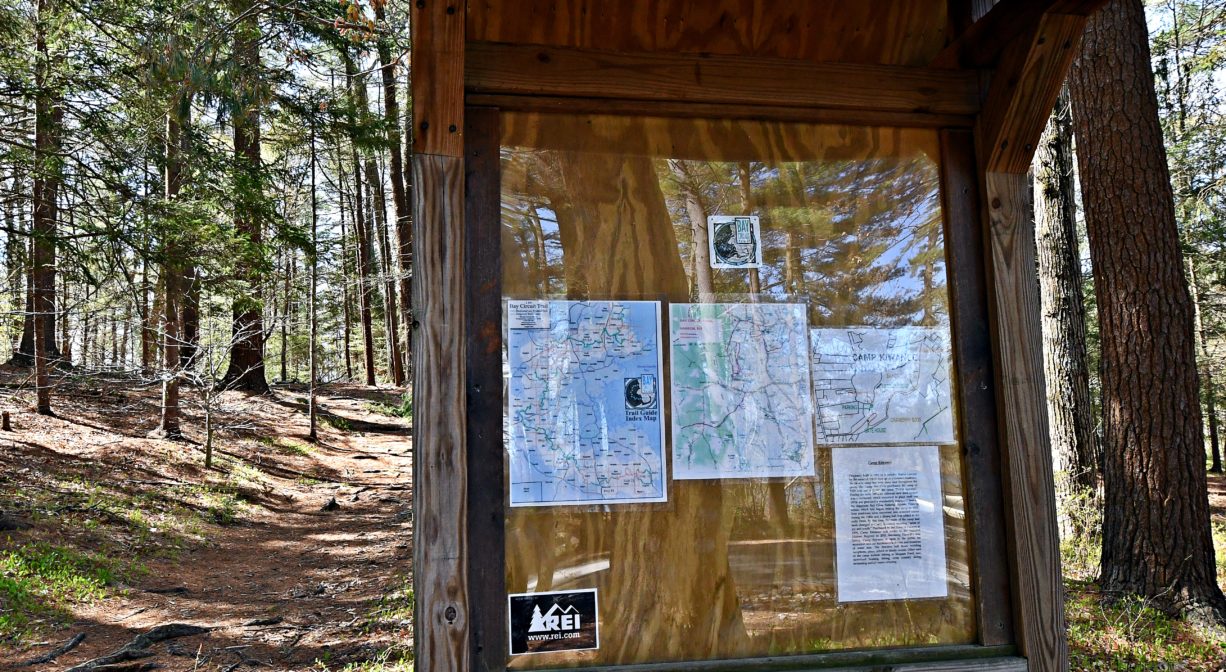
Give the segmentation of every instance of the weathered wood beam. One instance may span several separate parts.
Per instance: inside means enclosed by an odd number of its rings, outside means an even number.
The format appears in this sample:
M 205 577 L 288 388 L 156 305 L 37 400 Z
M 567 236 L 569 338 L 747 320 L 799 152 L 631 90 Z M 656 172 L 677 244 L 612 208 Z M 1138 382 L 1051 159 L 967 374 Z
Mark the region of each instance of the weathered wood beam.
M 964 129 L 941 130 L 942 205 L 946 221 L 947 282 L 950 294 L 960 409 L 959 415 L 968 504 L 966 509 L 973 541 L 975 596 L 980 643 L 987 645 L 1013 644 L 1014 636 L 1009 549 L 1005 527 L 1004 478 L 998 410 L 987 280 L 984 273 L 985 233 L 973 133 Z
M 416 0 L 411 6 L 411 55 L 413 67 L 411 83 L 412 104 L 415 126 L 413 137 L 414 153 L 462 157 L 464 48 L 465 0 Z
M 733 108 L 719 104 L 661 101 L 623 100 L 592 98 L 468 93 L 465 99 L 469 106 L 486 106 L 509 111 L 550 112 L 573 114 L 609 114 L 691 118 L 697 117 L 726 118 L 825 124 L 846 124 L 919 128 L 970 128 L 975 126 L 977 117 L 970 115 L 937 114 L 924 112 L 888 112 L 869 110 L 851 110 L 805 107 L 785 107 L 774 105 L 746 105 Z
M 1044 15 L 1062 15 L 1088 17 L 1109 0 L 1000 0 L 989 11 L 957 37 L 933 59 L 931 66 L 937 68 L 986 68 L 994 66 L 1000 59 L 1007 46 L 1019 37 L 1032 31 Z
M 1069 668 L 1063 606 L 1064 601 L 1042 355 L 1039 288 L 1036 272 L 1036 253 L 1029 181 L 1024 173 L 988 173 L 984 176 L 991 251 L 991 272 L 994 324 L 1001 426 L 1005 446 L 1004 459 L 1007 518 L 1014 561 L 1015 634 L 1020 651 L 1027 659 L 1030 672 L 1063 672 Z
M 415 0 L 411 9 L 413 77 L 412 84 L 413 117 L 416 123 L 412 164 L 414 185 L 413 252 L 414 459 L 413 488 L 415 519 L 414 563 L 416 667 L 423 672 L 470 670 L 468 574 L 465 361 L 465 326 L 464 245 L 463 75 L 465 3 L 461 0 Z
M 1087 18 L 1079 15 L 1049 14 L 1043 16 L 1031 32 L 1019 37 L 994 73 L 980 121 L 980 146 L 985 159 L 983 168 L 988 172 L 1017 173 L 1027 172 L 1040 136 L 1062 87 L 1068 69 L 1076 55 Z
M 979 112 L 980 83 L 976 72 L 893 66 L 813 63 L 780 59 L 663 53 L 620 53 L 527 45 L 469 42 L 465 66 L 465 86 L 470 93 L 661 101 L 711 104 L 875 110 L 881 112 L 915 112 L 970 116 Z
M 465 318 L 463 192 L 464 171 L 462 158 L 417 153 L 413 159 L 413 183 L 416 188 L 414 227 L 414 400 L 414 510 L 416 514 L 414 535 L 417 669 L 426 672 L 469 670 L 469 615 L 467 575 L 467 488 L 465 367 Z

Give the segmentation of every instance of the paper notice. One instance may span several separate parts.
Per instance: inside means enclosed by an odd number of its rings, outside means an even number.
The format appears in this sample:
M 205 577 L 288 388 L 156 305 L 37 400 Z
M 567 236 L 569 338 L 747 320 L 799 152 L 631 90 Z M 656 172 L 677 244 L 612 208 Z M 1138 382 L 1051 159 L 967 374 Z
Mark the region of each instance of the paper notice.
M 937 446 L 832 448 L 836 522 L 836 549 L 838 601 L 849 602 L 929 598 L 948 595 L 939 454 Z

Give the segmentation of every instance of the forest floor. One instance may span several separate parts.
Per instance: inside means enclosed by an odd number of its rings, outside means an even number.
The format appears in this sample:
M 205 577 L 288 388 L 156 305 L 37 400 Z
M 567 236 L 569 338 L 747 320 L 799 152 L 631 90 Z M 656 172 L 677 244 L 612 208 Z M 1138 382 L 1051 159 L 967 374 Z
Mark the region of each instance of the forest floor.
M 78 646 L 51 661 L 20 667 L 29 670 L 63 670 L 121 649 L 139 635 L 166 624 L 189 624 L 209 629 L 201 634 L 171 638 L 150 645 L 130 670 L 148 662 L 161 670 L 411 670 L 411 423 L 399 415 L 400 391 L 334 384 L 321 390 L 320 442 L 309 444 L 304 386 L 278 386 L 266 396 L 226 392 L 216 404 L 214 467 L 204 469 L 203 415 L 196 390 L 185 390 L 188 412 L 183 424 L 187 441 L 147 439 L 155 425 L 160 397 L 157 385 L 120 377 L 89 376 L 59 380 L 53 402 L 58 418 L 29 413 L 29 398 L 9 397 L 1 405 L 12 412 L 13 432 L 0 432 L 0 602 L 0 670 L 15 669 L 84 634 Z M 24 372 L 0 369 L 0 383 L 15 383 Z
M 320 442 L 307 443 L 306 390 L 300 385 L 277 386 L 266 396 L 229 392 L 214 402 L 215 448 L 213 468 L 204 469 L 204 421 L 199 390 L 185 389 L 184 442 L 147 437 L 156 424 L 160 391 L 156 383 L 119 376 L 69 374 L 55 381 L 55 418 L 34 415 L 28 392 L 17 391 L 29 372 L 0 366 L 0 408 L 12 412 L 13 431 L 0 431 L 0 670 L 62 671 L 122 649 L 143 633 L 171 624 L 195 625 L 208 630 L 155 642 L 112 670 L 224 671 L 405 672 L 412 669 L 411 427 L 397 389 L 332 384 L 321 390 Z M 1226 670 L 1226 643 L 1136 602 L 1104 604 L 1095 586 L 1097 543 L 1064 542 L 1070 649 L 1074 670 L 1176 670 L 1191 672 Z M 1226 583 L 1226 478 L 1211 474 L 1209 482 L 1220 577 Z M 40 660 L 78 638 L 80 643 L 52 660 Z
M 1148 670 L 1174 672 L 1226 672 L 1226 636 L 1221 629 L 1204 629 L 1169 617 L 1150 607 L 1140 599 L 1105 601 L 1096 584 L 1101 544 L 1097 539 L 1062 539 L 1062 548 L 1066 593 L 1066 615 L 1072 671 Z M 1209 500 L 1219 583 L 1226 590 L 1226 475 L 1209 473 L 1208 478 Z M 1085 520 L 1096 525 L 1101 515 L 1087 507 Z

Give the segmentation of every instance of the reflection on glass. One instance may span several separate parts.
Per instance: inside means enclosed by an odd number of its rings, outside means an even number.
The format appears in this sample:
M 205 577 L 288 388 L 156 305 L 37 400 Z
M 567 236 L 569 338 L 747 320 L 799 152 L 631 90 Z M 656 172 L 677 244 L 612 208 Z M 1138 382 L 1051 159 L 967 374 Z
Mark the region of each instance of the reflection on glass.
M 503 292 L 510 299 L 643 299 L 674 303 L 760 302 L 805 304 L 809 328 L 921 326 L 950 329 L 935 132 L 754 122 L 504 113 L 502 163 Z M 600 650 L 512 657 L 509 666 L 524 669 L 812 653 L 839 649 L 974 642 L 976 636 L 962 493 L 962 467 L 957 443 L 940 446 L 940 462 L 949 585 L 948 598 L 840 604 L 836 596 L 830 447 L 818 444 L 815 477 L 676 481 L 669 472 L 667 504 L 507 509 L 507 589 L 514 593 L 596 587 L 600 596 Z M 760 218 L 763 252 L 762 269 L 712 269 L 707 217 L 752 214 Z

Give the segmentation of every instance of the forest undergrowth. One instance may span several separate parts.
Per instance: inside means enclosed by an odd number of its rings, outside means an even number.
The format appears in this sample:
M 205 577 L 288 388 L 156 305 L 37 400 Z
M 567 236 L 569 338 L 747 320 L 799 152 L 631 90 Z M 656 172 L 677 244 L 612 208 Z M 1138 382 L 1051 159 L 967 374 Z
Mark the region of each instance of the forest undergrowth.
M 307 442 L 306 388 L 278 385 L 267 395 L 225 392 L 216 404 L 213 469 L 204 469 L 202 418 L 187 408 L 184 442 L 147 438 L 157 421 L 160 387 L 123 376 L 65 377 L 57 382 L 58 417 L 47 418 L 25 411 L 32 401 L 15 389 L 24 371 L 0 369 L 0 395 L 5 409 L 12 409 L 13 430 L 0 434 L 0 669 L 64 670 L 119 651 L 144 632 L 171 636 L 134 651 L 134 669 L 235 671 L 241 669 L 383 672 L 412 669 L 411 496 L 410 422 L 401 390 L 332 384 L 320 391 L 320 442 Z M 63 647 L 71 647 L 50 661 L 45 658 Z
M 1062 536 L 1061 548 L 1066 590 L 1066 616 L 1070 653 L 1070 669 L 1076 672 L 1112 671 L 1222 672 L 1226 669 L 1226 629 L 1208 630 L 1168 616 L 1138 598 L 1111 599 L 1101 593 L 1097 584 L 1101 540 L 1095 532 Z M 1226 476 L 1210 473 L 1209 491 L 1219 583 L 1226 589 Z M 1101 509 L 1086 496 L 1072 498 L 1066 512 L 1079 529 L 1097 530 L 1101 524 Z

